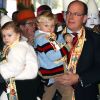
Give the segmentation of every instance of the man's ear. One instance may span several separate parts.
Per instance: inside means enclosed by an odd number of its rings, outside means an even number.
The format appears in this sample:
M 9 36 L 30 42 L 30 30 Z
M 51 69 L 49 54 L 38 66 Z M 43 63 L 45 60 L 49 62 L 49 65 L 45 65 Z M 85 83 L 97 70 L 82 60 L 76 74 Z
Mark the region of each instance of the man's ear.
M 86 16 L 88 15 L 84 15 L 83 23 L 86 23 L 88 17 Z

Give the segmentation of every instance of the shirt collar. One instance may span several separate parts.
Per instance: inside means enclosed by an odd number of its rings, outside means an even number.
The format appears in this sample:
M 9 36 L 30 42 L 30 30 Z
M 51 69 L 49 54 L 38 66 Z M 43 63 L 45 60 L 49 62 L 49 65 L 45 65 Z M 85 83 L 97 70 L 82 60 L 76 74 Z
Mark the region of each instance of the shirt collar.
M 39 32 L 47 35 L 51 35 L 50 34 L 49 32 L 46 32 L 39 30 Z
M 74 33 L 69 29 L 67 27 L 67 33 L 72 34 L 70 33 Z M 76 33 L 80 33 L 80 30 L 76 32 Z

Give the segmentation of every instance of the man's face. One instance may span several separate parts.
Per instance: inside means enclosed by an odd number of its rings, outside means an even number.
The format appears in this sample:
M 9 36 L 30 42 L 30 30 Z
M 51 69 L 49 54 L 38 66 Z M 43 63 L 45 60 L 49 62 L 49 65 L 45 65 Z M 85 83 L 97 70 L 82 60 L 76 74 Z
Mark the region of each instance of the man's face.
M 36 20 L 34 19 L 29 19 L 31 20 L 27 20 L 26 25 L 27 29 L 31 31 L 28 33 L 32 32 L 31 35 L 34 31 L 35 33 L 36 27 Z
M 86 15 L 84 15 L 84 6 L 81 4 L 77 2 L 76 2 L 72 4 L 71 4 L 67 11 L 66 16 L 66 24 L 68 28 L 72 31 L 76 31 L 81 30 L 79 29 L 83 26 L 83 22 L 84 24 L 86 20 Z
M 88 27 L 92 28 L 96 25 L 100 24 L 99 14 L 95 14 L 89 13 L 91 14 L 88 14 L 87 22 L 86 23 L 86 27 Z
M 33 36 L 36 29 L 36 20 L 32 19 L 34 20 L 31 19 L 29 20 L 27 20 L 25 24 L 26 25 L 21 25 L 20 29 L 21 28 L 23 32 L 23 34 L 24 36 L 28 38 L 28 37 Z

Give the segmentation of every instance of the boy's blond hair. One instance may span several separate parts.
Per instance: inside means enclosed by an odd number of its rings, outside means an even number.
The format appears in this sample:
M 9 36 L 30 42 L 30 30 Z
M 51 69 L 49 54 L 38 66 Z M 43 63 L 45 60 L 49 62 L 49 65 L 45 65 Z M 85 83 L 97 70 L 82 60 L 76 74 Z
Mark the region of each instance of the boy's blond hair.
M 53 13 L 49 11 L 45 11 L 43 12 L 38 16 L 37 17 L 37 23 L 39 23 L 47 20 L 51 21 L 49 20 L 55 20 L 55 17 Z

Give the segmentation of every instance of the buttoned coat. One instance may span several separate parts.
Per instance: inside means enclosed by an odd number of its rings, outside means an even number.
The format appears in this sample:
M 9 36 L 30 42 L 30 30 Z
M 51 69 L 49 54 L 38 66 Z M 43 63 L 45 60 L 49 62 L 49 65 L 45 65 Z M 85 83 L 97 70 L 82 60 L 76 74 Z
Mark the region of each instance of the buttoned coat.
M 86 40 L 83 47 L 82 52 L 78 61 L 77 67 L 76 69 L 76 73 L 78 73 L 80 77 L 80 81 L 75 87 L 75 95 L 76 99 L 74 100 L 97 100 L 98 90 L 98 82 L 100 82 L 100 35 L 98 35 L 91 30 L 92 29 L 87 29 L 86 27 L 85 32 L 86 35 L 85 36 Z

